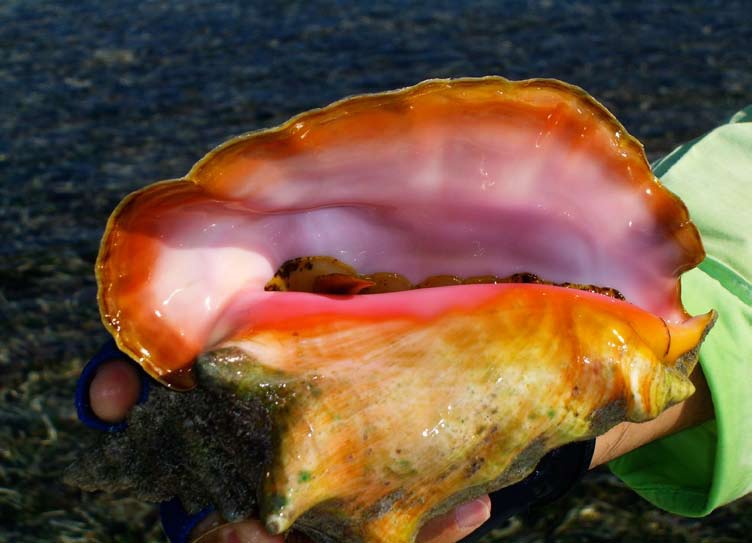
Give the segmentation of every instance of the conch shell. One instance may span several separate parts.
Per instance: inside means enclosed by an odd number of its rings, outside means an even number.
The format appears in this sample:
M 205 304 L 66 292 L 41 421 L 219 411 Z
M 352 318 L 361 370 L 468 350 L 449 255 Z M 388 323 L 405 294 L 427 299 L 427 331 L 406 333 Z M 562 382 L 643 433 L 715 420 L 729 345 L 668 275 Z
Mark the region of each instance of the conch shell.
M 431 80 L 400 91 L 354 97 L 295 117 L 280 127 L 236 137 L 208 154 L 183 179 L 155 184 L 128 196 L 110 217 L 96 266 L 102 319 L 120 347 L 155 378 L 176 389 L 190 389 L 198 382 L 217 383 L 263 404 L 271 421 L 273 444 L 258 495 L 261 518 L 273 534 L 297 525 L 318 541 L 410 543 L 425 520 L 460 501 L 521 480 L 551 448 L 598 435 L 622 420 L 647 421 L 694 392 L 689 379 L 701 340 L 713 324 L 714 312 L 691 319 L 681 306 L 678 277 L 705 257 L 699 236 L 680 200 L 661 186 L 648 167 L 641 145 L 599 104 L 580 89 L 554 80 L 511 81 L 491 76 L 479 79 Z M 268 287 L 277 269 L 299 257 L 332 258 L 354 272 L 327 274 L 326 284 L 354 283 L 353 290 L 328 292 L 359 292 L 391 273 L 410 286 L 439 275 L 454 286 L 355 295 L 288 291 Z M 550 283 L 500 283 L 466 278 L 510 276 L 531 273 Z M 592 292 L 555 285 L 563 282 L 616 289 L 627 301 Z

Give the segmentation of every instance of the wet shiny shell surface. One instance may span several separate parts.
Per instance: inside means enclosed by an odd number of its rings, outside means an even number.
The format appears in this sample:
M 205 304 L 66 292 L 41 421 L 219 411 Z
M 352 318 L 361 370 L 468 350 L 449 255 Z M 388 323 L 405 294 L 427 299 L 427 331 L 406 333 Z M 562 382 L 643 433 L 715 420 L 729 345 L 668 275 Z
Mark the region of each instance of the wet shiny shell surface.
M 521 479 L 550 448 L 598 434 L 621 420 L 647 420 L 693 392 L 687 376 L 696 363 L 698 346 L 715 318 L 713 313 L 691 318 L 680 304 L 679 275 L 701 261 L 705 252 L 683 204 L 653 177 L 641 147 L 605 109 L 580 89 L 554 80 L 512 81 L 492 78 L 434 80 L 394 92 L 350 98 L 294 118 L 280 127 L 240 136 L 212 151 L 182 179 L 154 184 L 127 197 L 112 214 L 96 265 L 102 318 L 120 346 L 156 378 L 178 390 L 194 386 L 193 364 L 199 356 L 202 378 L 264 402 L 273 420 L 274 445 L 260 494 L 261 517 L 273 533 L 299 524 L 320 541 L 411 542 L 424 521 L 455 502 Z M 623 294 L 626 300 L 544 284 L 468 284 L 377 294 L 327 294 L 265 289 L 282 265 L 306 255 L 331 258 L 370 280 L 353 291 L 383 283 L 419 285 L 428 278 L 479 278 L 534 274 L 549 282 L 606 287 Z M 334 270 L 329 286 L 354 283 Z

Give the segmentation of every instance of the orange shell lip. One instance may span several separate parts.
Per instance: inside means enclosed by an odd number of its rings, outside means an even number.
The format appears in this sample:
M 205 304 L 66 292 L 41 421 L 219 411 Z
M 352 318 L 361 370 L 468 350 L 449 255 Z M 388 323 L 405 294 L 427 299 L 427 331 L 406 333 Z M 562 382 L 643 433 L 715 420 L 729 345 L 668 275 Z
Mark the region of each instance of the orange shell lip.
M 121 348 L 158 379 L 177 388 L 191 387 L 190 367 L 196 356 L 249 328 L 259 312 L 287 306 L 291 322 L 318 304 L 313 297 L 296 298 L 298 307 L 283 304 L 293 293 L 262 293 L 263 286 L 283 260 L 307 254 L 331 254 L 355 264 L 366 261 L 364 272 L 397 271 L 416 277 L 463 271 L 463 276 L 531 272 L 551 280 L 598 284 L 616 288 L 645 311 L 673 325 L 688 320 L 679 297 L 679 274 L 697 265 L 705 257 L 699 235 L 681 201 L 659 184 L 651 172 L 641 146 L 609 112 L 579 88 L 557 81 L 540 79 L 514 82 L 498 77 L 427 81 L 400 91 L 353 97 L 300 115 L 277 128 L 246 134 L 221 145 L 196 164 L 185 179 L 154 184 L 126 197 L 109 219 L 96 265 L 102 320 Z M 341 299 L 336 311 L 363 303 L 352 297 Z M 481 292 L 480 288 L 452 291 L 458 297 Z M 440 296 L 434 291 L 423 291 L 426 300 Z M 394 298 L 398 313 L 404 298 Z

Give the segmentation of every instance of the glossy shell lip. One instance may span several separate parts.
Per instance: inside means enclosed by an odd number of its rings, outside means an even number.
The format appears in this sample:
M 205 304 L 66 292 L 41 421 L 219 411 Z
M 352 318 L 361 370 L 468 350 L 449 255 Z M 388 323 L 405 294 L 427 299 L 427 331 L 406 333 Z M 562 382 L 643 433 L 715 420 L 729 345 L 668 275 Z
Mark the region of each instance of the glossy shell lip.
M 430 120 L 431 107 L 442 108 L 447 101 L 457 101 L 466 107 L 491 104 L 510 96 L 524 107 L 533 107 L 554 99 L 562 99 L 578 112 L 589 115 L 593 126 L 613 134 L 602 150 L 614 154 L 613 160 L 626 161 L 631 183 L 645 191 L 644 204 L 658 219 L 658 231 L 680 251 L 671 271 L 675 277 L 698 264 L 704 256 L 699 236 L 680 200 L 660 185 L 650 172 L 642 147 L 607 110 L 580 88 L 554 80 L 536 79 L 515 82 L 494 76 L 449 80 L 430 80 L 401 90 L 346 98 L 326 107 L 301 114 L 278 127 L 249 133 L 232 139 L 214 150 L 196 164 L 183 180 L 161 182 L 131 194 L 119 204 L 108 222 L 97 261 L 98 298 L 103 322 L 122 350 L 141 362 L 154 377 L 178 389 L 190 388 L 192 381 L 189 363 L 163 370 L 152 362 L 149 348 L 124 329 L 123 319 L 129 319 L 113 295 L 116 283 L 127 292 L 137 281 L 150 281 L 152 270 L 147 267 L 140 271 L 129 268 L 126 286 L 118 283 L 127 274 L 110 260 L 124 234 L 123 223 L 133 220 L 132 206 L 150 198 L 159 199 L 158 191 L 169 192 L 183 182 L 186 190 L 200 192 L 207 198 L 238 203 L 264 213 L 295 210 L 330 205 L 315 198 L 326 197 L 326 192 L 291 183 L 275 165 L 275 160 L 295 154 L 327 149 L 375 130 L 394 131 L 393 119 L 423 106 Z M 164 342 L 183 346 L 185 350 L 197 354 L 205 349 L 204 338 L 174 335 L 174 330 L 166 329 L 158 333 Z M 672 288 L 662 294 L 674 308 L 671 318 L 682 320 L 688 317 L 681 307 L 678 279 Z M 260 168 L 265 168 L 264 182 L 239 183 Z M 556 105 L 547 119 L 555 127 L 565 111 Z M 148 262 L 150 247 L 143 245 L 143 254 L 131 254 L 131 260 Z M 295 198 L 294 194 L 303 195 L 299 201 L 291 203 L 285 198 Z M 307 133 L 312 127 L 320 130 Z

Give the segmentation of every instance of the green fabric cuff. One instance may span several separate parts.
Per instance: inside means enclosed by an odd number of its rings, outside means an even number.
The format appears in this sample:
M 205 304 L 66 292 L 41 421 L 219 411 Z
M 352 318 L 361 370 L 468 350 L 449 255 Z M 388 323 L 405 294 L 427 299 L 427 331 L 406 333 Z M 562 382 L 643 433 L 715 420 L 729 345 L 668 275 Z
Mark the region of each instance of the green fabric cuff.
M 708 257 L 699 267 L 682 277 L 682 298 L 690 314 L 699 314 L 715 307 L 720 318 L 702 346 L 700 361 L 712 394 L 716 420 L 649 444 L 610 463 L 611 470 L 636 492 L 655 505 L 670 512 L 687 516 L 704 516 L 716 508 L 752 491 L 752 312 L 752 121 L 752 105 L 732 117 L 732 123 L 718 128 L 701 138 L 679 148 L 655 165 L 656 174 L 668 188 L 680 196 L 687 205 L 693 220 L 700 230 Z

